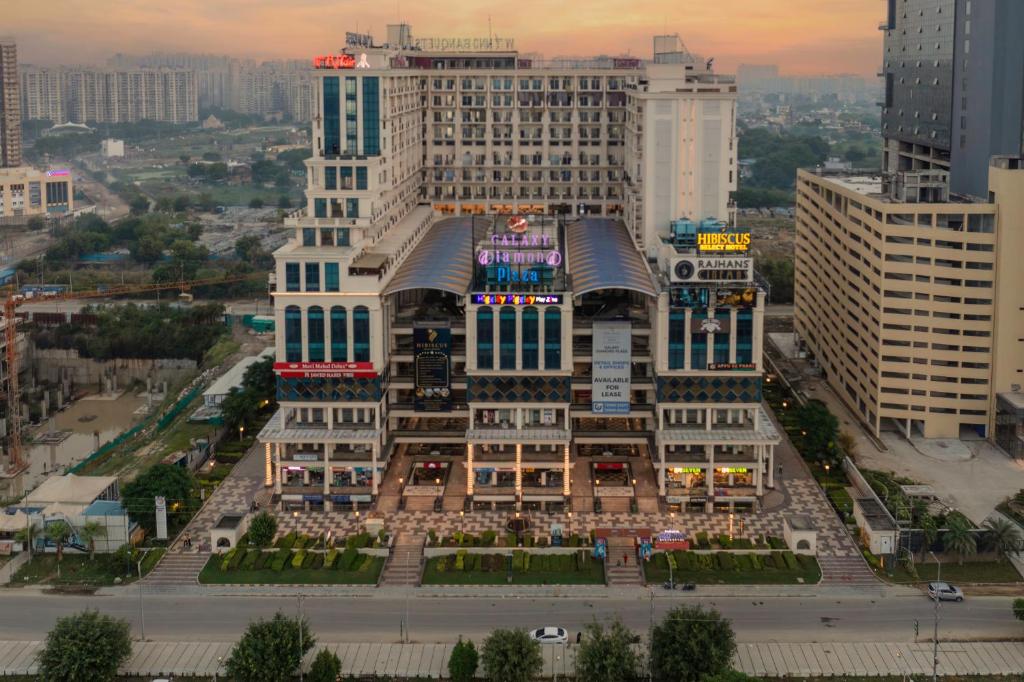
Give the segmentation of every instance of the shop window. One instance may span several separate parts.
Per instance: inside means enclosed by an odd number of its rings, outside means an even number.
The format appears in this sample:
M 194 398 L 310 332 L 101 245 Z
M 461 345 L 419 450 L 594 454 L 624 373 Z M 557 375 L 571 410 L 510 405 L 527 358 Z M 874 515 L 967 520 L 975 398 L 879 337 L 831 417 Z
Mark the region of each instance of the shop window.
M 477 310 L 477 367 L 480 369 L 493 369 L 493 310 L 489 307 L 482 307 Z

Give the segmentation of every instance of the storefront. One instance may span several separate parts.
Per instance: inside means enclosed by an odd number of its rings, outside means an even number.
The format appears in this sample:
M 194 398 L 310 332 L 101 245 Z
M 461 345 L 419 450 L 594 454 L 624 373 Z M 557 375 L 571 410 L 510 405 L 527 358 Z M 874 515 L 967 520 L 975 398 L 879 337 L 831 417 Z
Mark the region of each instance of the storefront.
M 441 486 L 446 482 L 449 469 L 449 462 L 433 461 L 435 462 L 415 462 L 411 471 L 409 484 L 413 486 Z

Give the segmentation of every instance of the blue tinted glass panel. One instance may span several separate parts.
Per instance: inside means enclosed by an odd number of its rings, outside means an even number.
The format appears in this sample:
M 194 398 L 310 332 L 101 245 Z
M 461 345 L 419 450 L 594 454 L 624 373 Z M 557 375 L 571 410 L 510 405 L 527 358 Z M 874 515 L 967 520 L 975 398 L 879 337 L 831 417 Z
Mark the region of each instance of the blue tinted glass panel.
M 291 292 L 297 292 L 301 290 L 301 285 L 300 264 L 296 263 L 286 263 L 285 271 L 286 277 L 286 291 Z
M 366 167 L 356 167 L 356 190 L 364 190 L 368 189 L 368 173 Z
M 324 119 L 324 153 L 329 156 L 341 154 L 340 133 L 340 112 L 339 89 L 339 78 L 335 76 L 328 76 L 323 79 Z
M 316 232 L 315 228 L 302 228 L 302 240 L 303 246 L 316 246 Z
M 366 362 L 370 361 L 370 332 L 369 309 L 363 306 L 357 306 L 353 312 L 353 345 L 354 354 L 353 361 L 358 362 Z
M 302 362 L 302 334 L 301 311 L 299 307 L 295 306 L 288 306 L 285 311 L 285 331 L 286 361 L 291 362 Z
M 320 290 L 320 272 L 319 263 L 305 263 L 305 291 L 315 292 Z
M 363 77 L 362 97 L 363 115 L 363 153 L 367 155 L 380 155 L 379 110 L 379 77 Z
M 478 308 L 477 315 L 477 366 L 481 369 L 493 369 L 493 312 L 491 308 L 487 307 Z
M 516 309 L 510 306 L 501 308 L 499 315 L 499 335 L 500 369 L 515 369 L 516 365 Z
M 327 200 L 323 198 L 315 198 L 314 201 L 314 216 L 317 218 L 327 218 Z
M 330 292 L 338 292 L 340 289 L 339 268 L 339 264 L 334 262 L 329 262 L 324 264 L 325 286 L 325 291 Z
M 685 366 L 685 340 L 686 336 L 685 323 L 685 311 L 681 310 L 672 310 L 669 315 L 669 324 L 668 355 L 669 369 L 683 369 Z
M 337 189 L 337 167 L 325 167 L 324 171 L 325 173 L 325 189 L 329 190 L 333 190 Z
M 308 344 L 308 358 L 310 362 L 324 362 L 324 316 L 323 309 L 318 306 L 311 306 L 307 312 Z
M 544 319 L 545 328 L 544 333 L 545 363 L 545 369 L 552 370 L 561 368 L 561 313 L 558 308 L 550 307 L 545 310 Z
M 539 317 L 538 310 L 533 307 L 528 307 L 523 310 L 522 317 L 522 344 L 521 353 L 522 369 L 538 369 L 539 359 Z
M 347 362 L 347 313 L 345 308 L 340 306 L 331 307 L 330 320 L 331 346 L 331 361 L 336 362 Z

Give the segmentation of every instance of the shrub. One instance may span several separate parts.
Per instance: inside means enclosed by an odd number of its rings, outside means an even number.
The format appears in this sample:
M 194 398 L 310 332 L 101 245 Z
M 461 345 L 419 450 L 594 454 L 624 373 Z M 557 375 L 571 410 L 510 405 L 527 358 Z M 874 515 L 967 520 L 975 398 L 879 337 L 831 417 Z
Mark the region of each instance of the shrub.
M 718 534 L 717 541 L 720 547 L 724 549 L 730 549 L 732 546 L 732 541 L 728 534 Z
M 270 566 L 272 570 L 279 572 L 283 570 L 286 564 L 290 561 L 291 555 L 291 550 L 282 548 L 276 552 Z
M 787 549 L 787 545 L 783 539 L 771 536 L 770 535 L 767 539 L 769 545 L 771 549 L 776 550 L 782 550 Z
M 788 569 L 795 570 L 798 568 L 798 565 L 796 557 L 793 552 L 787 550 L 781 553 L 786 566 Z
M 492 546 L 496 543 L 497 535 L 496 531 L 492 530 L 486 530 L 481 535 L 481 545 L 486 546 Z
M 293 531 L 279 538 L 275 544 L 275 547 L 282 549 L 292 549 L 296 541 L 297 537 L 296 533 Z
M 753 543 L 750 539 L 746 538 L 734 538 L 732 542 L 732 549 L 753 549 Z
M 719 569 L 725 571 L 735 571 L 737 567 L 736 562 L 732 555 L 727 552 L 718 552 L 716 556 Z
M 46 638 L 45 646 L 39 655 L 39 680 L 89 680 L 100 681 L 117 679 L 117 669 L 130 658 L 132 647 L 130 628 L 126 621 L 99 614 L 96 610 L 84 612 L 58 619 Z
M 307 568 L 318 569 L 323 567 L 324 563 L 324 555 L 321 553 L 308 553 L 307 559 L 304 563 L 304 567 Z
M 816 561 L 814 557 L 809 555 L 801 555 L 796 556 L 798 563 L 802 568 L 807 569 L 811 569 L 815 567 Z
M 245 556 L 240 565 L 241 570 L 250 570 L 254 569 L 257 561 L 262 553 L 259 549 L 250 549 L 245 554 Z
M 303 534 L 299 534 L 296 538 L 292 547 L 297 550 L 301 550 L 312 544 L 309 538 Z
M 758 571 L 762 569 L 762 556 L 757 554 L 750 554 L 749 558 L 752 570 Z
M 264 552 L 262 551 L 258 553 L 256 562 L 254 566 L 255 570 L 261 570 L 269 567 L 276 554 L 275 552 Z
M 782 570 L 787 568 L 785 560 L 781 551 L 773 551 L 770 555 L 774 568 Z
M 513 547 L 517 546 L 517 539 L 515 533 L 507 533 L 505 538 L 507 547 Z
M 314 659 L 309 671 L 305 678 L 311 682 L 334 682 L 338 679 L 341 669 L 341 662 L 337 655 L 326 649 L 321 649 Z
M 751 562 L 750 555 L 744 554 L 735 554 L 731 556 L 733 556 L 738 570 L 742 571 L 746 571 L 751 569 Z
M 337 549 L 331 549 L 326 553 L 324 557 L 323 564 L 324 568 L 333 568 L 336 560 L 339 553 Z
M 455 554 L 454 565 L 454 570 L 459 571 L 465 571 L 465 558 L 468 553 L 464 550 L 460 550 Z
M 429 529 L 427 535 L 428 535 L 429 543 L 432 546 L 437 544 L 437 534 L 433 529 Z
M 436 562 L 436 570 L 440 573 L 444 573 L 448 571 L 449 563 L 450 556 L 446 555 L 438 558 Z
M 479 657 L 474 645 L 471 641 L 463 642 L 460 637 L 459 642 L 455 645 L 449 658 L 448 666 L 449 676 L 452 682 L 471 682 L 475 677 Z
M 230 563 L 238 551 L 238 548 L 233 548 L 226 553 L 221 560 L 220 565 L 220 569 L 223 573 L 223 571 L 228 571 L 230 567 Z
M 374 557 L 369 555 L 360 555 L 361 559 L 361 562 L 358 570 L 361 572 L 366 572 L 373 566 L 374 562 Z
M 513 550 L 512 569 L 515 572 L 521 572 L 525 570 L 525 552 L 521 550 Z
M 480 571 L 482 563 L 483 555 L 477 554 L 473 554 L 468 556 L 469 562 L 469 566 L 468 570 L 476 572 Z
M 364 532 L 346 538 L 346 548 L 362 549 L 368 547 L 371 542 L 371 539 L 368 533 Z
M 710 544 L 707 533 L 703 531 L 696 533 L 695 538 L 699 549 L 710 549 Z
M 270 545 L 277 531 L 277 521 L 275 516 L 265 511 L 256 515 L 250 523 L 248 532 L 249 540 L 258 547 L 265 547 Z
M 352 571 L 355 562 L 359 555 L 357 550 L 350 548 L 346 548 L 339 556 L 336 563 L 339 570 L 348 571 Z
M 306 552 L 300 549 L 299 551 L 295 552 L 291 559 L 291 566 L 294 568 L 301 568 L 306 558 Z

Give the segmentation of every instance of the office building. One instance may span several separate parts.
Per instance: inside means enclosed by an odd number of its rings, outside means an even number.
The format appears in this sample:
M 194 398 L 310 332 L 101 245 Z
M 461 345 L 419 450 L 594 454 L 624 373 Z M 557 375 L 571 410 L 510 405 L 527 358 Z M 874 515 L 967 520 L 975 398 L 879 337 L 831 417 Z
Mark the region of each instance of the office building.
M 735 84 L 683 49 L 675 36 L 656 39 L 654 59 L 614 58 L 548 63 L 519 55 L 506 39 L 414 39 L 408 25 L 390 26 L 388 44 L 377 47 L 370 36 L 352 36 L 344 53 L 314 58 L 313 156 L 307 162 L 307 205 L 288 220 L 296 237 L 275 253 L 275 315 L 279 410 L 259 435 L 265 446 L 266 482 L 283 508 L 338 510 L 373 501 L 385 475 L 397 481 L 405 508 L 462 508 L 657 510 L 660 498 L 674 509 L 736 511 L 755 509 L 773 481 L 773 451 L 780 438 L 761 405 L 763 292 L 754 285 L 748 233 L 727 226 L 728 194 L 735 186 Z
M 0 169 L 0 222 L 23 223 L 25 218 L 38 215 L 43 216 L 57 217 L 69 214 L 74 211 L 74 193 L 72 175 L 68 169 L 39 170 L 29 166 L 20 166 Z
M 21 165 L 22 159 L 21 105 L 19 93 L 19 80 L 17 66 L 17 50 L 15 40 L 8 38 L 0 38 L 0 168 L 16 167 Z

